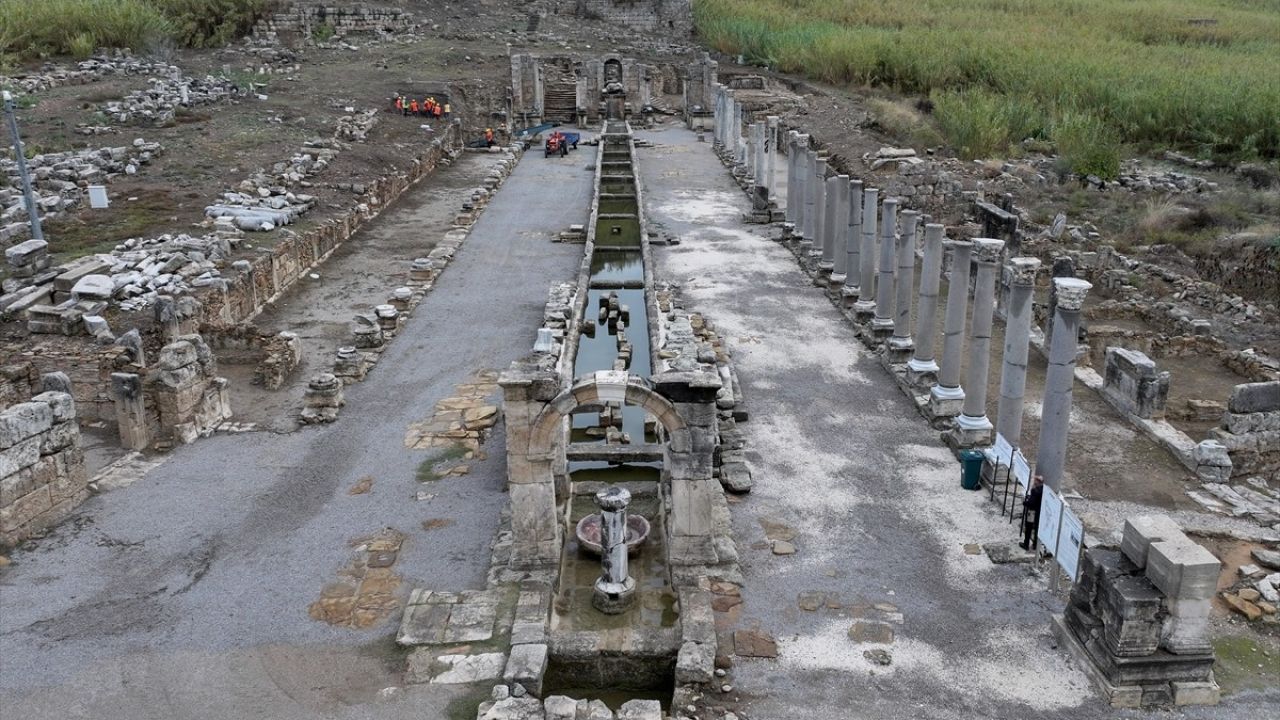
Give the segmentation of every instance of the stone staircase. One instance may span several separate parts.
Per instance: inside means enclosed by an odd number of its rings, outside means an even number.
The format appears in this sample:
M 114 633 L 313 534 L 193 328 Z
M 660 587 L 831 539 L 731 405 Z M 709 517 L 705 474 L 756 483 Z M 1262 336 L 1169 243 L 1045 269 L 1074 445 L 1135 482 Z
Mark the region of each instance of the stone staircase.
M 548 63 L 544 68 L 544 100 L 543 117 L 544 121 L 571 123 L 576 120 L 577 102 L 577 84 L 575 75 L 570 67 L 562 65 L 555 65 Z

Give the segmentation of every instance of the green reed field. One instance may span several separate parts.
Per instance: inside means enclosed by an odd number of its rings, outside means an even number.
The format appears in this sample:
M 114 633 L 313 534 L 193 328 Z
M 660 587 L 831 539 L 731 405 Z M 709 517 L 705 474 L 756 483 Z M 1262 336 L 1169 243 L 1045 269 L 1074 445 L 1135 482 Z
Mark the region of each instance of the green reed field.
M 719 51 L 829 83 L 888 86 L 900 92 L 930 96 L 937 126 L 954 150 L 966 157 L 988 157 L 1027 137 L 1053 141 L 1075 171 L 1105 174 L 1117 165 L 1122 143 L 1144 148 L 1174 147 L 1202 154 L 1239 158 L 1280 158 L 1280 0 L 777 0 L 694 0 L 697 29 L 704 41 Z

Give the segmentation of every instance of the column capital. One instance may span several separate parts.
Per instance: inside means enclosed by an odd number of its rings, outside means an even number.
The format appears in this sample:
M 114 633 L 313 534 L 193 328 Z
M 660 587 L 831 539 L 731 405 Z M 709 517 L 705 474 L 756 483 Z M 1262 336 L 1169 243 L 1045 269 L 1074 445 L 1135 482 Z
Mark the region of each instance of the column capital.
M 1004 247 L 1004 241 L 996 239 L 986 238 L 978 238 L 974 240 L 975 258 L 976 262 L 984 264 L 993 264 L 998 263 Z
M 1026 257 L 1014 257 L 1008 262 L 1009 280 L 1012 285 L 1034 285 L 1037 273 L 1042 263 L 1038 258 Z
M 1079 311 L 1082 307 L 1088 291 L 1092 288 L 1092 284 L 1084 280 L 1076 278 L 1054 278 L 1057 308 L 1061 310 L 1072 311 Z

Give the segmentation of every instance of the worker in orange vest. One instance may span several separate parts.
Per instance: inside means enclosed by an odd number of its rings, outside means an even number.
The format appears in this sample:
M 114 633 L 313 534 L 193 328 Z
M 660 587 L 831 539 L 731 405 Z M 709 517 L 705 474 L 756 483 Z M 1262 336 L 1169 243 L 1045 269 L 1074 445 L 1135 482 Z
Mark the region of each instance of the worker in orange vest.
M 410 113 L 414 115 L 418 114 L 419 110 L 419 106 L 416 98 L 411 101 L 410 106 Z
M 402 111 L 403 107 L 403 97 L 397 95 L 394 100 L 394 106 L 397 111 Z

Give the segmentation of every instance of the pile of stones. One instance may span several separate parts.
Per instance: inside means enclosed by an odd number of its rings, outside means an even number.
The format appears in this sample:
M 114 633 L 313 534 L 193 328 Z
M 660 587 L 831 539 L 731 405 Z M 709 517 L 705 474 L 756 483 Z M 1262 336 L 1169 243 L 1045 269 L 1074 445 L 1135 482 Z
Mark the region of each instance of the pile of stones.
M 376 124 L 378 119 L 376 110 L 367 110 L 342 116 L 338 119 L 335 134 L 336 139 L 358 142 L 364 142 L 367 138 L 368 134 Z
M 200 79 L 185 76 L 178 67 L 170 67 L 166 77 L 152 78 L 148 88 L 131 93 L 122 100 L 109 102 L 102 106 L 102 112 L 116 122 L 152 126 L 168 126 L 175 122 L 177 109 L 232 100 L 239 96 L 241 90 L 227 78 L 210 76 Z
M 99 256 L 110 260 L 108 271 L 113 286 L 112 295 L 124 310 L 137 310 L 147 307 L 160 295 L 181 295 L 200 287 L 225 286 L 226 280 L 221 277 L 219 267 L 231 254 L 234 239 L 218 234 L 195 237 L 184 234 L 175 235 L 165 234 L 155 238 L 128 240 L 117 246 L 111 255 Z
M 323 140 L 312 140 L 305 143 L 304 148 L 286 161 L 276 163 L 269 173 L 261 171 L 241 182 L 235 191 L 228 191 L 222 195 L 219 203 L 206 207 L 205 215 L 214 219 L 215 226 L 250 231 L 271 231 L 282 225 L 292 222 L 315 206 L 316 196 L 290 191 L 293 187 L 305 188 L 311 185 L 306 179 L 327 167 L 340 151 Z
M 169 64 L 137 58 L 120 50 L 112 54 L 103 53 L 77 63 L 74 67 L 62 66 L 48 62 L 36 73 L 6 77 L 0 75 L 0 85 L 29 93 L 65 86 L 85 84 L 118 75 L 136 75 L 169 72 L 171 68 Z
M 1252 551 L 1253 563 L 1240 566 L 1239 570 L 1240 578 L 1233 588 L 1222 592 L 1222 597 L 1231 608 L 1251 621 L 1260 620 L 1274 624 L 1280 622 L 1280 618 L 1277 614 L 1277 607 L 1280 603 L 1280 552 L 1258 548 Z
M 130 145 L 35 155 L 27 164 L 32 179 L 41 217 L 56 217 L 61 213 L 79 206 L 88 185 L 104 183 L 121 174 L 132 175 L 162 152 L 163 146 L 138 138 Z M 0 158 L 0 171 L 5 177 L 6 186 L 0 188 L 0 245 L 29 235 L 30 227 L 16 162 Z
M 478 720 L 662 720 L 663 714 L 658 700 L 632 700 L 622 704 L 616 715 L 605 703 L 599 700 L 578 700 L 562 695 L 551 695 L 542 701 L 528 693 L 518 682 L 512 690 L 506 685 L 498 685 L 493 688 L 490 700 L 481 704 L 477 713 Z

